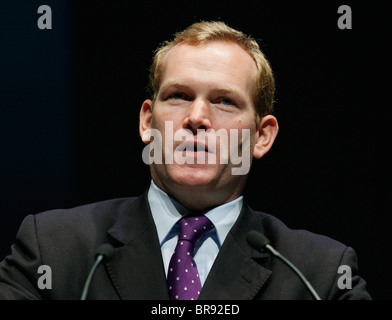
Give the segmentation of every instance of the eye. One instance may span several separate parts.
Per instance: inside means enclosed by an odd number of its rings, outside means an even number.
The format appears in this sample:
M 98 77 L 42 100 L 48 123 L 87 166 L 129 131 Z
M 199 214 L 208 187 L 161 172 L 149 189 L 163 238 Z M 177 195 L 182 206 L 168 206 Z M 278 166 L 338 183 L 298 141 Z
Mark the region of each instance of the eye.
M 185 99 L 185 95 L 183 93 L 179 92 L 174 92 L 176 93 L 171 94 L 169 98 L 171 98 L 177 100 L 183 100 Z
M 225 105 L 233 105 L 235 104 L 231 99 L 227 98 L 223 98 L 221 101 L 222 104 Z

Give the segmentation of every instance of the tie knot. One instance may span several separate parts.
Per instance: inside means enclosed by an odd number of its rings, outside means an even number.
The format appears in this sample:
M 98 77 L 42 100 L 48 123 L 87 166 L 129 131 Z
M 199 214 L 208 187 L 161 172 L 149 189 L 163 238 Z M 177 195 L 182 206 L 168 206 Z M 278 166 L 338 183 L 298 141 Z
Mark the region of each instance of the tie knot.
M 188 217 L 180 219 L 180 231 L 179 240 L 187 240 L 195 243 L 204 233 L 213 228 L 213 224 L 207 217 L 203 216 L 191 216 L 193 217 Z

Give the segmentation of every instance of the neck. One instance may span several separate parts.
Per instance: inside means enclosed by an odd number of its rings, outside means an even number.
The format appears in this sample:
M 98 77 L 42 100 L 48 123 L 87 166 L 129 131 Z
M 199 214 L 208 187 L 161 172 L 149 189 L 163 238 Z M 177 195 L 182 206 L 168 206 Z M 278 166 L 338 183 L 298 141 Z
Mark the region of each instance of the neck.
M 169 195 L 188 209 L 192 211 L 205 211 L 232 201 L 241 196 L 244 185 L 237 185 L 236 188 L 224 187 L 198 186 L 187 186 L 167 183 L 163 184 L 159 179 L 153 179 L 156 186 Z

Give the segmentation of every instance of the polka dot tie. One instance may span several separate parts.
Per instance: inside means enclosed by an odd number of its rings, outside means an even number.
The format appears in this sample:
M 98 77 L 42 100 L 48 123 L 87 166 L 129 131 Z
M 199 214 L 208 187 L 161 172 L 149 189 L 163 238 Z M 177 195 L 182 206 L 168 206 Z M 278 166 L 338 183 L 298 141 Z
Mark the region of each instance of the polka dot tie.
M 180 221 L 180 232 L 177 245 L 170 261 L 167 279 L 168 283 L 170 299 L 175 300 L 197 300 L 201 290 L 201 284 L 196 264 L 193 258 L 193 253 L 196 241 L 207 231 L 213 228 L 213 225 L 209 219 L 204 216 L 198 216 L 196 217 L 192 217 L 182 218 Z

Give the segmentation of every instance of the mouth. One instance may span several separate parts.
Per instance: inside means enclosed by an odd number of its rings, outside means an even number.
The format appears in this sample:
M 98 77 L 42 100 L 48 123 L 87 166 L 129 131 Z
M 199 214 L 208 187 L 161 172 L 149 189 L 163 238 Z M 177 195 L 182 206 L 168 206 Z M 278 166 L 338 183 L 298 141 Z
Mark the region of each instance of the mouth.
M 176 151 L 183 152 L 194 152 L 192 153 L 203 152 L 208 153 L 208 147 L 205 145 L 199 142 L 187 142 L 180 144 L 176 149 Z

